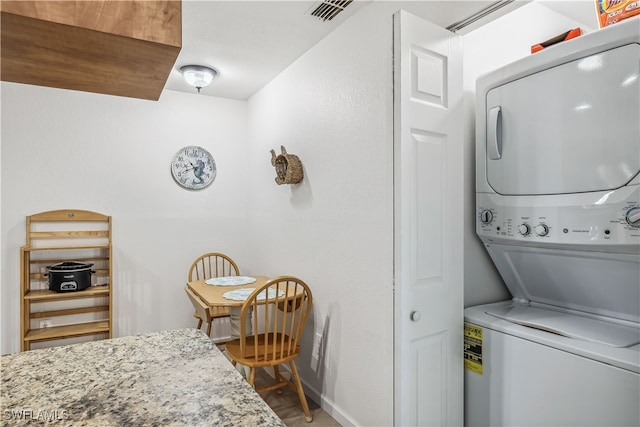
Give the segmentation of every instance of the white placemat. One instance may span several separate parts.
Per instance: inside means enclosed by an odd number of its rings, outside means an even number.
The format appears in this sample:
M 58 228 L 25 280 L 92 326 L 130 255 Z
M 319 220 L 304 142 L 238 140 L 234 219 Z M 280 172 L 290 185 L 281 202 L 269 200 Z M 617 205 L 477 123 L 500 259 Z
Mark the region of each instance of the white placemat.
M 240 301 L 244 301 L 256 288 L 243 288 L 227 292 L 223 294 L 223 298 L 231 300 Z M 275 289 L 267 289 L 268 293 L 268 298 L 270 299 L 275 297 Z M 267 295 L 264 290 L 257 296 L 257 300 L 264 300 Z M 277 296 L 282 296 L 285 294 L 284 290 L 278 290 Z
M 257 280 L 253 277 L 243 276 L 226 276 L 222 277 L 218 277 L 209 279 L 204 282 L 209 285 L 224 286 L 232 286 L 245 285 L 253 283 Z

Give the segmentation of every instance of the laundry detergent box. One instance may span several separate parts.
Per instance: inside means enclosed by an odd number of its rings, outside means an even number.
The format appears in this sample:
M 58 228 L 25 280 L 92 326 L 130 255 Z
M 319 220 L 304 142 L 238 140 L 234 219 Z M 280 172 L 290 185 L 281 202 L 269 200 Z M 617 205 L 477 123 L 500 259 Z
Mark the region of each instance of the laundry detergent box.
M 640 14 L 640 0 L 596 0 L 596 6 L 598 17 L 599 27 L 602 28 L 636 15 Z

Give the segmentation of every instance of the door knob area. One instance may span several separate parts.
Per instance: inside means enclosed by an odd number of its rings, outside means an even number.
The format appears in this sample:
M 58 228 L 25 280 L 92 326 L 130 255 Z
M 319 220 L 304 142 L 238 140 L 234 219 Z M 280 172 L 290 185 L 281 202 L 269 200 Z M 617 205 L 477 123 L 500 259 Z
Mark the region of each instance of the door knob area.
M 415 322 L 416 321 L 420 320 L 421 316 L 420 312 L 416 311 L 412 311 L 410 314 L 410 319 Z

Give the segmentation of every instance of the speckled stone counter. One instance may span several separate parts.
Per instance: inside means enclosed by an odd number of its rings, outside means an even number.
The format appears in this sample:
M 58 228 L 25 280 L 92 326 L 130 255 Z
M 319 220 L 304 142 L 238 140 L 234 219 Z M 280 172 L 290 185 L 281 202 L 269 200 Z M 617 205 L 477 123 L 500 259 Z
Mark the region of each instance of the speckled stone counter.
M 203 332 L 195 329 L 182 329 L 137 336 L 124 337 L 7 355 L 0 357 L 2 425 L 41 424 L 60 426 L 283 426 L 282 422 L 249 385 Z

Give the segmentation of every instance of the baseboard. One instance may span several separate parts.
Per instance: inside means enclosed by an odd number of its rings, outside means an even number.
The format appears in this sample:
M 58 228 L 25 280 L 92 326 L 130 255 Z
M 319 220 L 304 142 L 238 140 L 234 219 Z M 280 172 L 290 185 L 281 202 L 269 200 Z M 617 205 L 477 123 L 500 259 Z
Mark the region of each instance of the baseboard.
M 313 387 L 308 384 L 302 377 L 301 379 L 302 384 L 306 396 L 315 402 L 328 414 L 341 425 L 344 427 L 358 426 L 359 424 L 352 418 L 345 413 L 336 403 L 325 397 Z M 291 373 L 286 365 L 280 365 L 281 371 L 286 371 L 290 377 Z M 272 375 L 270 371 L 268 375 Z
M 341 408 L 332 401 L 320 395 L 320 393 L 301 379 L 305 393 L 308 396 L 315 402 L 319 404 L 322 409 L 340 424 L 344 427 L 351 426 L 357 426 L 359 424 L 345 413 Z

